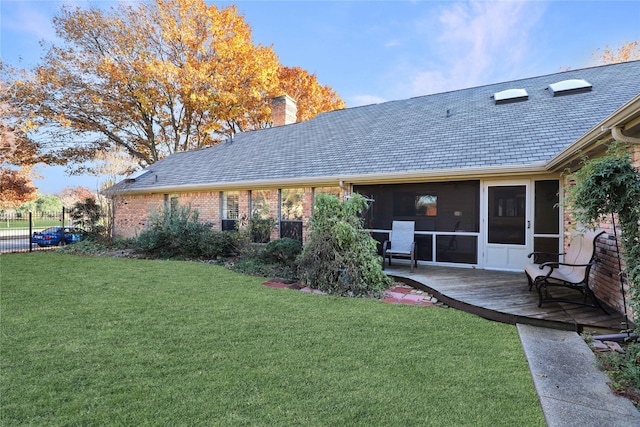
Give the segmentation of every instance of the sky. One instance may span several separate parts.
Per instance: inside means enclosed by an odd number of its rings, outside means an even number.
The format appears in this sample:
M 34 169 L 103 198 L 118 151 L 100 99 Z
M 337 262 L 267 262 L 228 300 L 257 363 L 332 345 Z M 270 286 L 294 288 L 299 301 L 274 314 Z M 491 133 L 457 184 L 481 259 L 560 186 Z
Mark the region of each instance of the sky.
M 253 31 L 254 42 L 273 47 L 283 65 L 301 67 L 316 75 L 320 84 L 331 86 L 350 107 L 431 94 L 555 73 L 567 68 L 575 69 L 593 66 L 594 52 L 607 46 L 615 48 L 626 42 L 640 40 L 640 1 L 368 1 L 241 1 L 208 3 L 226 7 L 234 3 Z M 63 2 L 35 0 L 0 0 L 0 56 L 5 63 L 29 69 L 38 63 L 45 52 L 40 41 L 58 43 L 51 21 Z M 96 190 L 101 179 L 93 176 L 68 177 L 62 167 L 41 167 L 40 172 L 43 177 L 34 182 L 43 194 L 53 194 L 69 186 L 81 185 Z M 66 0 L 64 3 L 86 7 L 93 5 L 108 8 L 115 2 Z

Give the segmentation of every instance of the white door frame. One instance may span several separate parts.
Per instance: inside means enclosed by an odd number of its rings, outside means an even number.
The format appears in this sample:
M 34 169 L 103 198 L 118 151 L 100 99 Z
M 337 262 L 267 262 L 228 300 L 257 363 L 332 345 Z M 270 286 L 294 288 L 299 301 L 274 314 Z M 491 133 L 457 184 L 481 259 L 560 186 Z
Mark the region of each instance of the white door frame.
M 522 271 L 527 260 L 527 255 L 532 252 L 533 242 L 533 199 L 532 195 L 533 189 L 533 181 L 530 179 L 515 179 L 513 180 L 487 181 L 482 182 L 481 213 L 481 235 L 480 248 L 482 268 L 492 270 L 517 271 Z M 520 244 L 501 244 L 488 242 L 489 234 L 489 187 L 514 187 L 517 186 L 525 186 L 524 232 L 525 240 L 524 245 Z

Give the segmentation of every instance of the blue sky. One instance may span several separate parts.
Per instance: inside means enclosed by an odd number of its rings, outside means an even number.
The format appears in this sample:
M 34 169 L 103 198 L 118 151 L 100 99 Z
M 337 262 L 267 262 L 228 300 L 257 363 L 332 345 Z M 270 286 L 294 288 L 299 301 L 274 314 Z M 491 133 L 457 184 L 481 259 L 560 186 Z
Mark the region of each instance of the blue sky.
M 350 107 L 441 92 L 558 72 L 562 68 L 583 68 L 593 64 L 592 52 L 607 45 L 617 47 L 626 41 L 640 40 L 640 1 L 245 1 L 215 3 L 223 6 L 234 3 L 252 28 L 255 42 L 272 46 L 284 65 L 299 66 L 317 74 L 319 81 L 334 88 Z M 0 55 L 5 62 L 24 67 L 35 65 L 43 53 L 39 41 L 56 41 L 51 19 L 62 3 L 58 1 L 25 1 L 1 0 L 0 5 Z M 44 179 L 35 181 L 42 193 L 54 193 L 67 186 L 82 185 L 94 190 L 100 181 L 95 177 L 67 177 L 62 168 L 41 168 Z M 69 0 L 65 3 L 110 7 L 114 2 L 98 1 L 90 2 Z

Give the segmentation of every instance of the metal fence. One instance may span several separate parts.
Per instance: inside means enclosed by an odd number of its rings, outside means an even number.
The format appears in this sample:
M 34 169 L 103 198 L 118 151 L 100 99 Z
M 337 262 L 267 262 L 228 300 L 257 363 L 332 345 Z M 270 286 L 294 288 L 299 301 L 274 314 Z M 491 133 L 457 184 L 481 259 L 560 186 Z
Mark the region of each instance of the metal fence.
M 0 213 L 0 253 L 15 252 L 31 252 L 37 250 L 46 250 L 64 243 L 64 239 L 60 239 L 61 243 L 57 245 L 52 245 L 46 244 L 41 246 L 33 242 L 33 235 L 37 232 L 42 232 L 52 227 L 59 227 L 70 226 L 70 218 L 63 208 L 61 212 L 36 213 L 28 212 L 24 213 L 14 212 L 4 212 Z

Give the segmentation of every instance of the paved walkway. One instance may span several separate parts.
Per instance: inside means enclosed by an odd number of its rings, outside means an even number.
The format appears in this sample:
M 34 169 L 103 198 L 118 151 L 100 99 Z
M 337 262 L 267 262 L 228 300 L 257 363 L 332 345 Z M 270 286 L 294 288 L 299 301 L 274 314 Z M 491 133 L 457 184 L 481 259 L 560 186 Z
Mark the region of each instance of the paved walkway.
M 577 427 L 599 426 L 618 427 L 640 427 L 640 413 L 628 399 L 613 394 L 607 384 L 609 378 L 594 366 L 595 357 L 592 351 L 580 336 L 575 332 L 558 330 L 527 325 L 518 324 L 517 327 L 546 421 L 548 426 Z
M 521 324 L 516 324 L 517 328 L 547 425 L 551 427 L 587 427 L 596 426 L 619 427 L 640 427 L 640 413 L 628 399 L 613 394 L 608 385 L 609 378 L 595 367 L 595 355 L 582 338 L 576 332 L 553 329 Z M 443 304 L 427 293 L 403 284 L 397 284 L 385 292 L 384 302 L 428 306 Z M 294 283 L 269 281 L 262 284 L 272 287 L 297 289 L 304 292 L 324 293 Z

